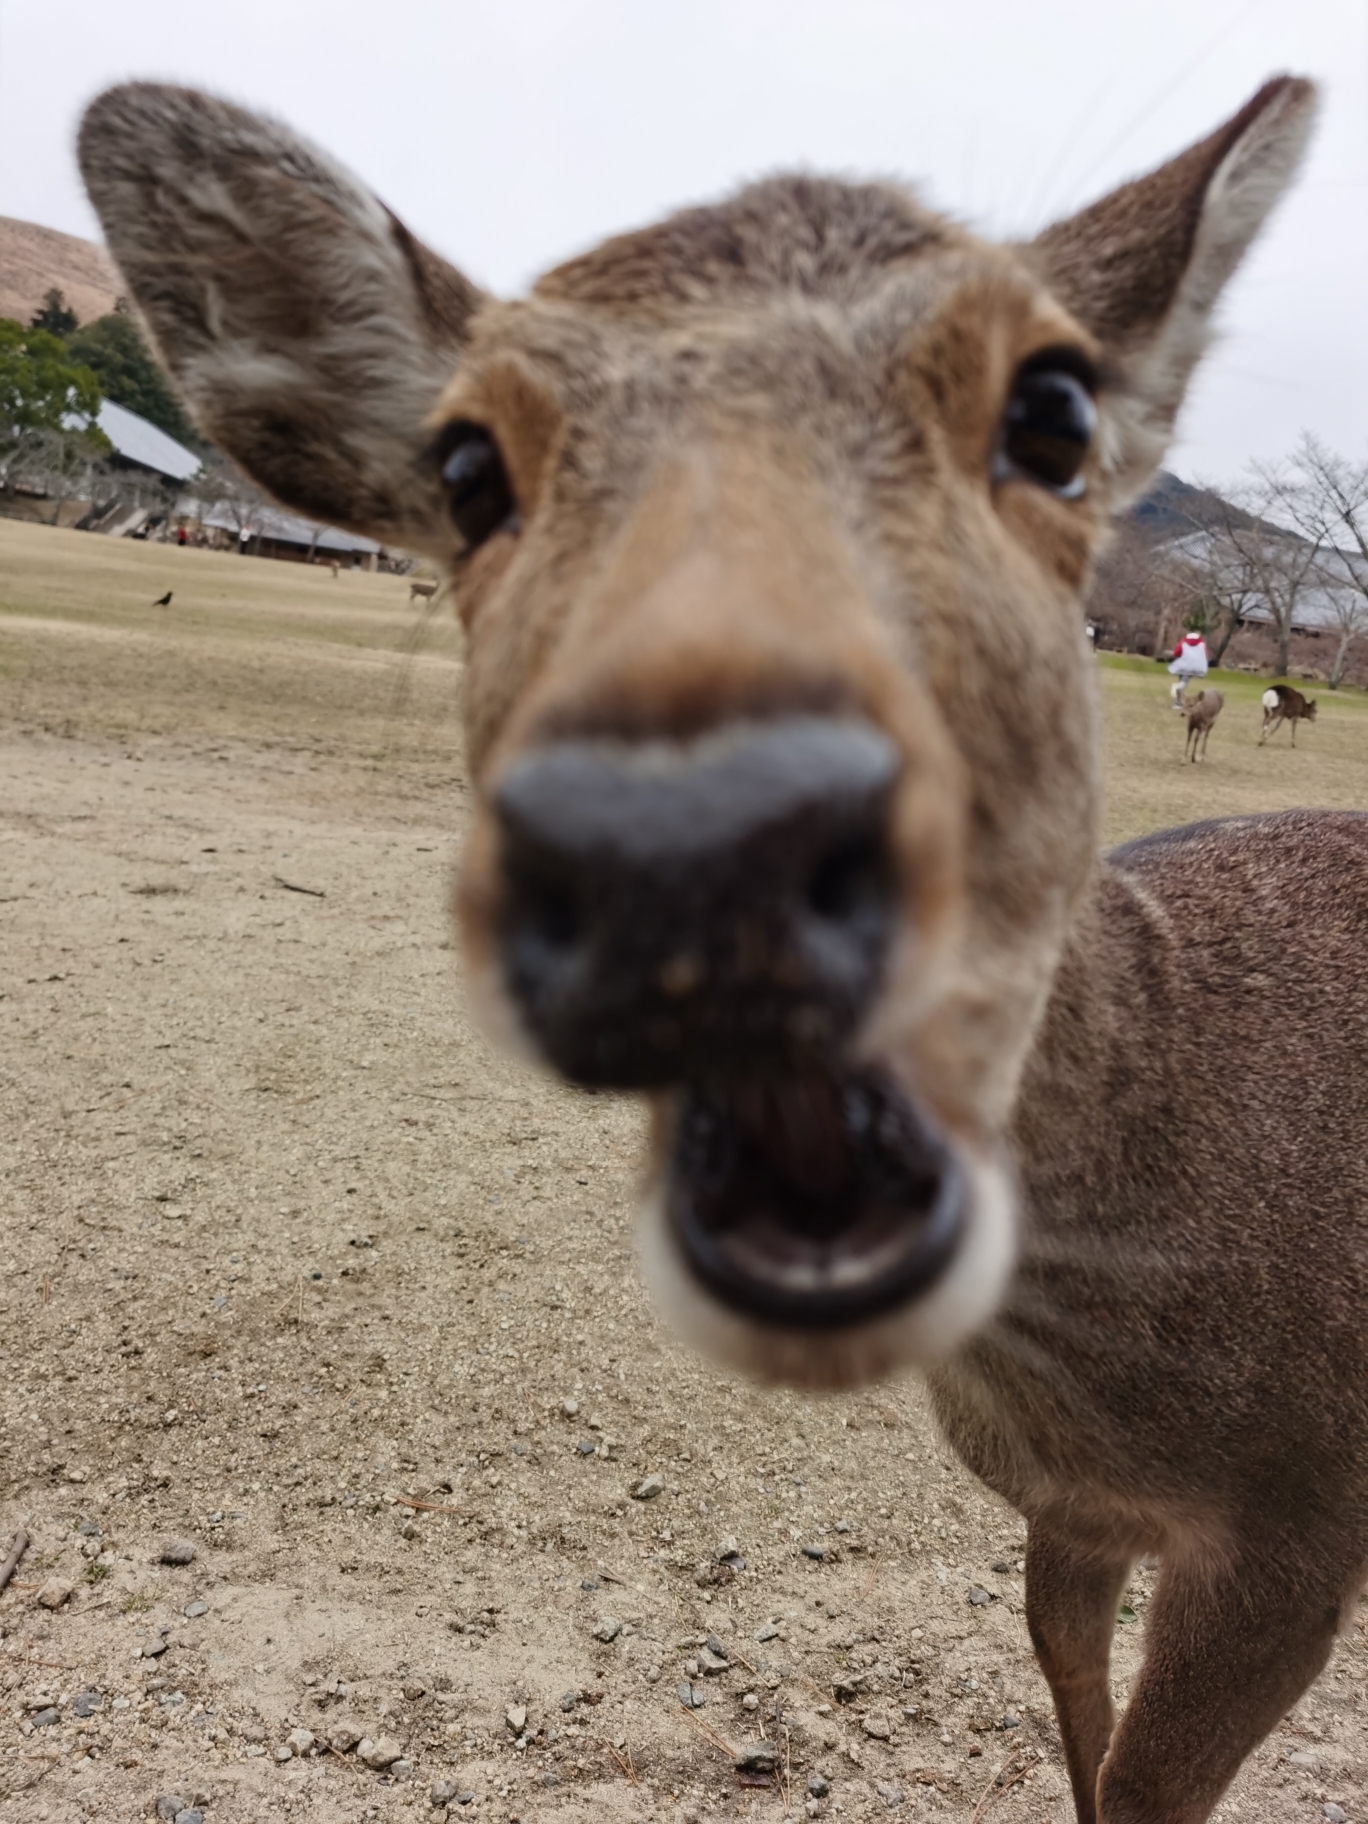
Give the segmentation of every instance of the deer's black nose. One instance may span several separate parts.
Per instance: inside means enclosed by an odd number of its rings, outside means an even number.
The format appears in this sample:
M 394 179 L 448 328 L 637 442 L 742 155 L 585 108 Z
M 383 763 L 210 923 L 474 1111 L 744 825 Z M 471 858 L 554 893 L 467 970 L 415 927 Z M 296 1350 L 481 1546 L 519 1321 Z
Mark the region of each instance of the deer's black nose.
M 506 980 L 527 1025 L 550 1061 L 566 1075 L 588 1085 L 640 1088 L 796 1066 L 836 1052 L 858 1023 L 880 979 L 893 921 L 894 882 L 886 828 L 899 760 L 892 742 L 866 722 L 803 717 L 762 724 L 743 724 L 687 743 L 565 740 L 535 749 L 509 767 L 495 791 L 502 838 L 503 898 L 500 935 Z

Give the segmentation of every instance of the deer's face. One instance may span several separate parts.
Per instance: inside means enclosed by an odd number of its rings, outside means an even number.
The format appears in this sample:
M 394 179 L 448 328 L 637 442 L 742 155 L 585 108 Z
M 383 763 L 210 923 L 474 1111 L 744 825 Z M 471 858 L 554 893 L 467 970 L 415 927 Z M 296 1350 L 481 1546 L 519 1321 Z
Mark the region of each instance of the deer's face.
M 126 279 L 205 431 L 288 504 L 447 562 L 470 639 L 466 707 L 479 806 L 458 898 L 471 981 L 491 1023 L 574 1082 L 642 1092 L 655 1116 L 643 1252 L 658 1293 L 693 1337 L 743 1369 L 771 1378 L 833 1386 L 945 1354 L 991 1314 L 1012 1265 L 1013 1197 L 1006 1137 L 1018 1080 L 1091 859 L 1097 821 L 1092 696 L 1079 594 L 1107 513 L 1141 489 L 1159 459 L 1216 296 L 1295 166 L 1313 112 L 1310 85 L 1279 78 L 1206 141 L 1018 250 L 986 247 L 893 188 L 779 179 L 616 242 L 549 274 L 522 304 L 498 305 L 417 242 L 354 179 L 285 130 L 204 96 L 142 84 L 110 91 L 82 126 L 82 170 Z
M 632 302 L 655 237 L 640 235 L 545 281 L 530 302 L 477 319 L 469 353 L 440 410 L 434 457 L 451 478 L 453 516 L 477 535 L 454 575 L 469 638 L 468 721 L 480 797 L 459 899 L 476 996 L 496 1027 L 577 1083 L 645 1091 L 655 1114 L 645 1253 L 658 1294 L 695 1336 L 751 1372 L 830 1385 L 939 1353 L 993 1309 L 1011 1260 L 1010 1192 L 1002 1142 L 1018 1074 L 1093 847 L 1097 812 L 1089 664 L 1078 595 L 1099 524 L 1093 427 L 1096 347 L 1019 262 L 920 215 L 906 198 L 827 187 L 826 208 L 883 212 L 878 227 L 914 254 L 854 265 L 819 296 L 791 295 L 763 272 L 669 304 Z M 797 187 L 772 185 L 767 212 L 799 216 Z

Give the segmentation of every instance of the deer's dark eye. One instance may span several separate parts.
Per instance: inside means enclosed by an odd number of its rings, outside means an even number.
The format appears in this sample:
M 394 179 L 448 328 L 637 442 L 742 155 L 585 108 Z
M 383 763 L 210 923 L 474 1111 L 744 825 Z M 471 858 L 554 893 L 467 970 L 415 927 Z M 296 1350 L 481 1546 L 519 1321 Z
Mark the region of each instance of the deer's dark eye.
M 500 528 L 516 521 L 516 507 L 502 458 L 492 437 L 483 427 L 460 419 L 443 427 L 434 450 L 446 496 L 449 515 L 470 550 L 476 548 Z
M 1018 372 L 1003 417 L 1000 449 L 994 479 L 1031 478 L 1064 499 L 1076 499 L 1084 493 L 1083 464 L 1094 435 L 1097 415 L 1093 397 L 1096 381 L 1087 360 L 1069 349 L 1033 356 Z

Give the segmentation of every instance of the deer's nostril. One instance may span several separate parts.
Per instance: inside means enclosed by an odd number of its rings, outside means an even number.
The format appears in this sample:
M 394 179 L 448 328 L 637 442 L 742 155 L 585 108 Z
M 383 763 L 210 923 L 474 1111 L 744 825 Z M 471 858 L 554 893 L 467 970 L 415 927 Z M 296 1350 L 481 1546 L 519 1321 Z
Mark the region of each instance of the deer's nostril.
M 584 927 L 582 910 L 574 894 L 561 883 L 531 880 L 518 883 L 515 891 L 511 923 L 523 936 L 552 950 L 563 951 L 574 948 L 581 939 Z
M 842 922 L 881 908 L 886 901 L 888 886 L 888 866 L 882 843 L 871 833 L 836 845 L 820 860 L 809 881 L 806 898 L 810 909 L 825 921 Z

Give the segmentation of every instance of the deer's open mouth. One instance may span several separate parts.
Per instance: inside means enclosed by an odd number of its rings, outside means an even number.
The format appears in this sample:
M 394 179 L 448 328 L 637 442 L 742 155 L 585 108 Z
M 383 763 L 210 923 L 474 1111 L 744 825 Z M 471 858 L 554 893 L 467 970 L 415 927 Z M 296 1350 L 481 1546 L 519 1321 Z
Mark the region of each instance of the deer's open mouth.
M 968 1179 L 947 1142 L 924 1112 L 887 1077 L 876 1073 L 840 1076 L 815 1072 L 786 1080 L 682 1090 L 677 1104 L 666 1188 L 667 1215 L 686 1261 L 702 1283 L 728 1306 L 762 1323 L 817 1330 L 859 1323 L 904 1304 L 935 1283 L 956 1251 L 968 1216 Z

